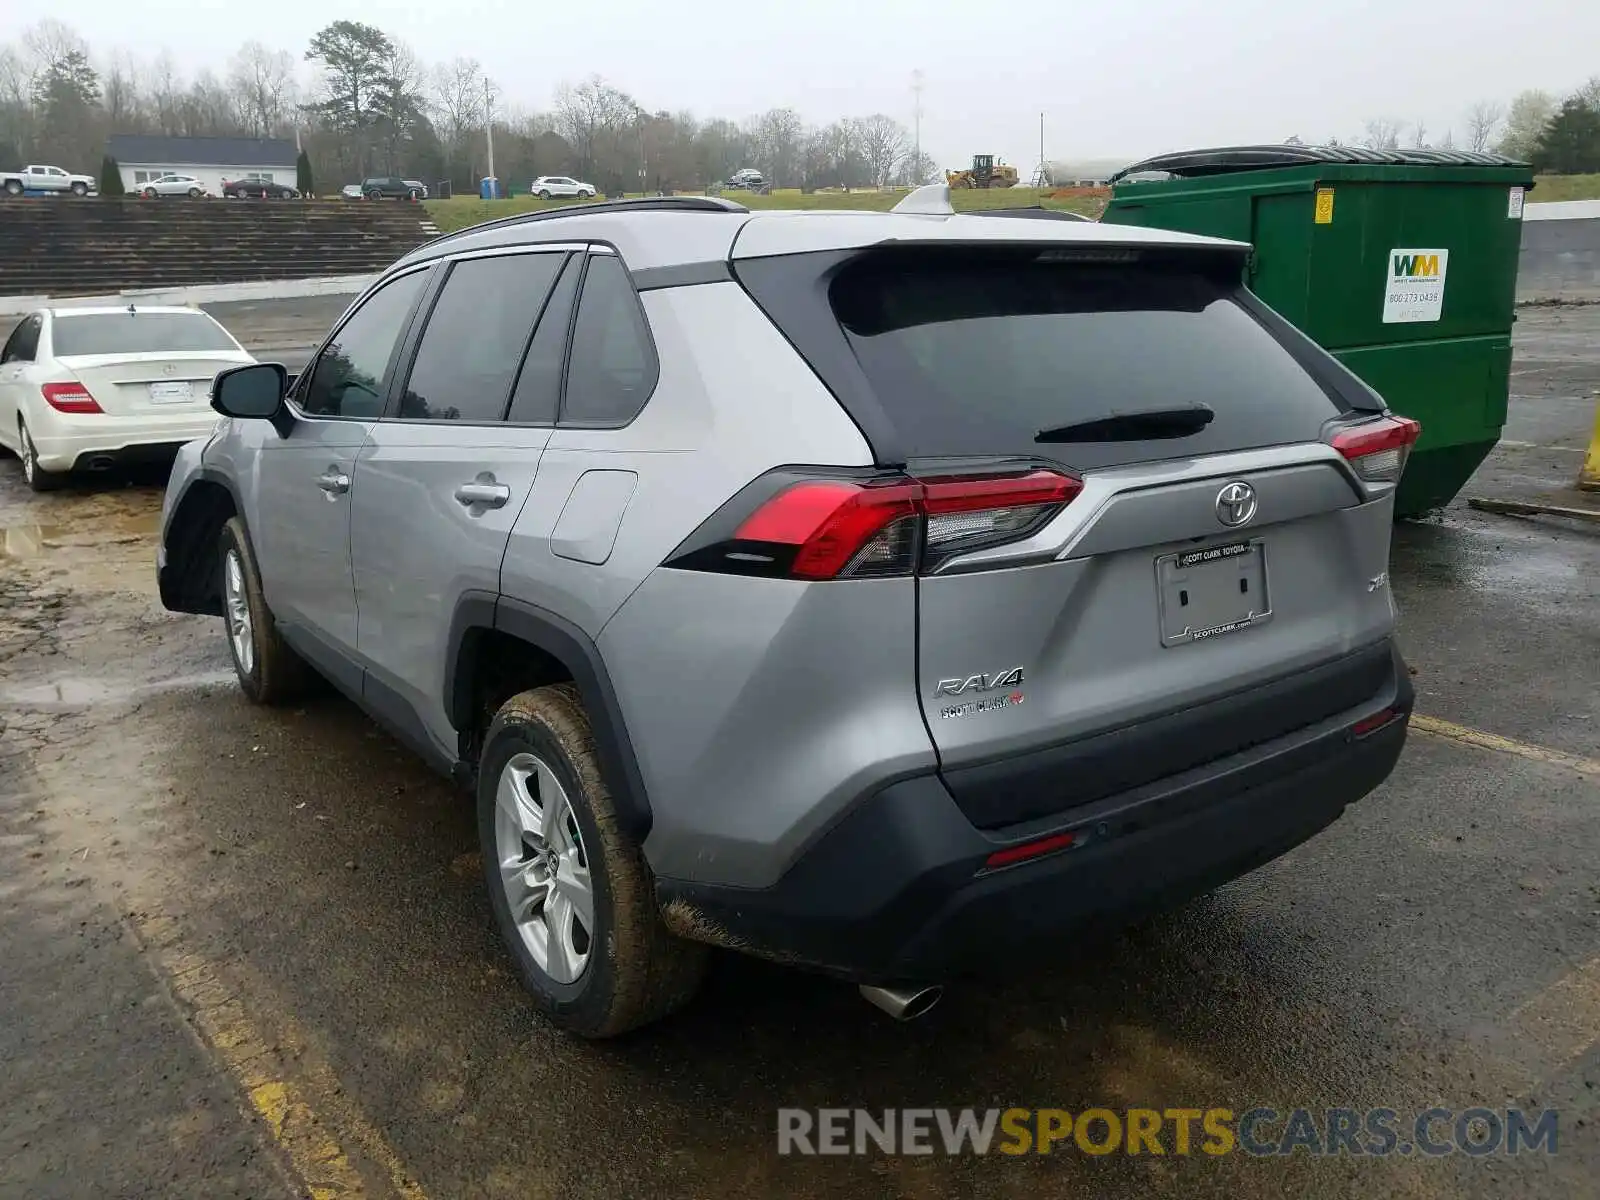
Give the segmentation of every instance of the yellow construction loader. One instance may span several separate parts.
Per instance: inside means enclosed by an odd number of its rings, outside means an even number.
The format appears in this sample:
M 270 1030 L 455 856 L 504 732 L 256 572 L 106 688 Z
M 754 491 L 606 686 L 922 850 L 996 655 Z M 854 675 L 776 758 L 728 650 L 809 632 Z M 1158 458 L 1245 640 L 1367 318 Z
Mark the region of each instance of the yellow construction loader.
M 1018 185 L 1019 175 L 1016 167 L 997 162 L 994 155 L 974 155 L 971 168 L 963 170 L 946 172 L 947 185 L 952 188 L 1008 188 Z

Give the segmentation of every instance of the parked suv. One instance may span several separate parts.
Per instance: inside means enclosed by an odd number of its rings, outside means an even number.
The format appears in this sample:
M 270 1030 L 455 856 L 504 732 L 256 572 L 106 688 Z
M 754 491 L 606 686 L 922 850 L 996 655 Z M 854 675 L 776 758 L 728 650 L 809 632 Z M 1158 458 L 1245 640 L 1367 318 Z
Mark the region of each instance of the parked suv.
M 1413 694 L 1396 647 L 1387 569 L 1394 489 L 1417 428 L 1242 287 L 1245 245 L 1134 227 L 954 214 L 937 186 L 912 193 L 894 212 L 760 213 L 711 197 L 609 202 L 510 217 L 436 239 L 403 257 L 354 303 L 287 393 L 283 368 L 257 363 L 217 377 L 218 430 L 181 451 L 164 504 L 158 586 L 168 609 L 221 616 L 242 690 L 257 703 L 287 702 L 320 676 L 473 792 L 492 910 L 522 979 L 556 1023 L 586 1036 L 612 1035 L 667 1014 L 694 992 L 709 945 L 835 974 L 899 1016 L 923 1010 L 957 972 L 1043 956 L 1073 931 L 1216 886 L 1302 842 L 1387 777 L 1403 746 Z
M 369 200 L 394 199 L 419 200 L 425 198 L 425 189 L 419 183 L 392 176 L 390 177 L 370 177 L 364 180 L 360 186 L 362 195 Z
M 530 185 L 530 193 L 546 200 L 556 197 L 573 197 L 583 199 L 596 197 L 596 190 L 593 184 L 566 177 L 543 176 L 534 179 Z

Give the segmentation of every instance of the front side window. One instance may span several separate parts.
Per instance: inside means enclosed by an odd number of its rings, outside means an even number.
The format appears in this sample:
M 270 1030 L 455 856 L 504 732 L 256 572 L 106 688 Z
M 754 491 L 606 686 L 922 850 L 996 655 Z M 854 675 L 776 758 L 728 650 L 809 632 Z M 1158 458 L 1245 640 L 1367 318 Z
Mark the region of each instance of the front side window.
M 566 255 L 559 253 L 533 253 L 465 260 L 455 263 L 430 315 L 400 401 L 398 416 L 400 420 L 496 422 L 504 419 L 509 396 L 544 301 Z
M 384 388 L 390 366 L 426 278 L 428 271 L 415 271 L 391 281 L 370 296 L 340 328 L 318 358 L 299 404 L 308 415 L 376 420 L 384 409 Z
M 574 325 L 561 424 L 610 428 L 628 423 L 642 408 L 655 385 L 658 372 L 654 349 L 639 301 L 621 261 L 612 255 L 593 255 L 589 261 Z

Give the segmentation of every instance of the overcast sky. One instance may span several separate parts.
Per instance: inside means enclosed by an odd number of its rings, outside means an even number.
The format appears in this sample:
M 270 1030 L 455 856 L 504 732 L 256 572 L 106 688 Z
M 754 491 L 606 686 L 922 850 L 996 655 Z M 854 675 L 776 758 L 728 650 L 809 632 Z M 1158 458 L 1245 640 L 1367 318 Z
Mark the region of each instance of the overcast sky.
M 1600 4 L 1593 0 L 1205 0 L 1096 0 L 827 0 L 716 2 L 709 0 L 434 0 L 430 4 L 371 0 L 67 0 L 50 11 L 86 36 L 98 59 L 120 46 L 146 57 L 168 47 L 184 68 L 211 66 L 221 74 L 238 43 L 251 38 L 301 54 L 314 31 L 338 17 L 374 23 L 433 63 L 461 55 L 477 57 L 514 105 L 547 108 L 555 84 L 598 73 L 646 106 L 737 118 L 774 106 L 792 105 L 812 122 L 882 110 L 912 123 L 912 70 L 924 71 L 922 139 L 943 166 L 955 166 L 977 152 L 997 153 L 1028 173 L 1038 158 L 1038 113 L 1046 113 L 1046 149 L 1050 159 L 1121 158 L 1204 145 L 1357 137 L 1369 116 L 1426 122 L 1431 141 L 1453 124 L 1459 138 L 1468 104 L 1535 86 L 1565 93 L 1600 70 Z M 45 10 L 18 2 L 0 10 L 0 37 L 8 41 Z

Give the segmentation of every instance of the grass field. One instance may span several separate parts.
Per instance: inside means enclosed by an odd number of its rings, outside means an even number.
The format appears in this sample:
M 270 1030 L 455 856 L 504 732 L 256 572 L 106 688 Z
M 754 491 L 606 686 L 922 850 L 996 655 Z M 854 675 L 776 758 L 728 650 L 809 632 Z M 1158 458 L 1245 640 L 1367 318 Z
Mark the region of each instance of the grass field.
M 1536 185 L 1528 197 L 1529 202 L 1549 202 L 1600 199 L 1600 174 L 1559 176 L 1555 175 L 1541 175 L 1536 177 Z
M 1077 194 L 1055 197 L 1051 189 L 1016 188 L 983 190 L 953 190 L 953 205 L 959 210 L 1036 206 L 1074 211 L 1097 217 L 1105 205 L 1103 196 Z M 832 209 L 887 210 L 904 197 L 904 191 L 802 194 L 799 190 L 778 190 L 764 197 L 743 192 L 728 192 L 727 197 L 754 209 Z M 572 200 L 541 201 L 533 197 L 519 196 L 499 201 L 485 201 L 472 196 L 423 202 L 441 231 L 451 232 L 488 219 L 573 204 Z
M 958 211 L 1003 207 L 1043 206 L 1098 217 L 1105 207 L 1105 194 L 1083 191 L 1057 193 L 1051 189 L 1016 188 L 987 190 L 952 190 L 952 200 Z M 737 191 L 727 195 L 753 209 L 848 209 L 887 210 L 904 195 L 904 191 L 802 194 L 799 190 L 778 190 L 765 197 Z M 534 197 L 521 196 L 499 201 L 485 201 L 472 196 L 424 202 L 439 229 L 447 233 L 496 217 L 572 204 L 572 200 L 541 201 Z M 1600 199 L 1600 174 L 1564 176 L 1539 175 L 1529 202 Z

